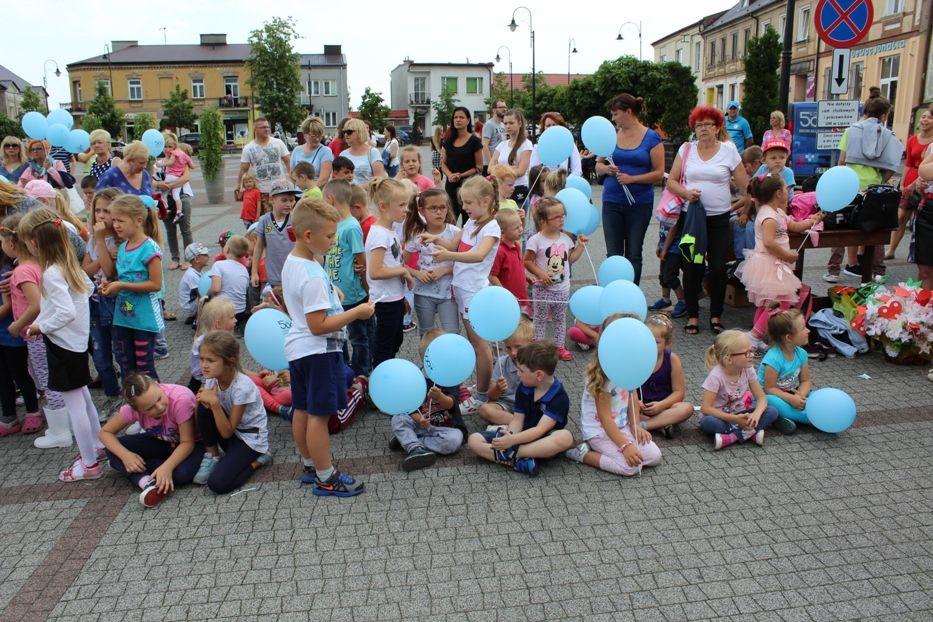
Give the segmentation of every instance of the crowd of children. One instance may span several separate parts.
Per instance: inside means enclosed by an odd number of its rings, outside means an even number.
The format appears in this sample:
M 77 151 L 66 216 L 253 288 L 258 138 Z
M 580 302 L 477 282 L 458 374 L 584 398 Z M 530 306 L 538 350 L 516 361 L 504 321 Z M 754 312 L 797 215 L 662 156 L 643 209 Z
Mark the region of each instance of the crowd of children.
M 565 337 L 589 351 L 615 315 L 599 326 L 566 323 L 572 265 L 583 253 L 588 239 L 564 233 L 565 206 L 554 197 L 566 185 L 566 171 L 531 168 L 529 197 L 520 205 L 509 198 L 518 174 L 501 163 L 465 181 L 458 193 L 467 221 L 458 228 L 448 194 L 423 174 L 419 150 L 405 146 L 396 178 L 374 178 L 364 188 L 353 183 L 353 161 L 335 157 L 332 180 L 318 188 L 314 167 L 302 161 L 292 169 L 292 181 L 273 185 L 267 214 L 254 177 L 245 174 L 239 191 L 246 234 L 222 235 L 222 254 L 211 263 L 209 248 L 196 241 L 183 250 L 188 267 L 179 283 L 178 302 L 186 322 L 195 326 L 190 357 L 191 379 L 187 387 L 160 382 L 154 363 L 157 337 L 163 329 L 163 271 L 157 212 L 141 198 L 108 189 L 89 196 L 89 231 L 50 196 L 47 206 L 0 222 L 2 273 L 9 273 L 10 289 L 0 304 L 0 355 L 10 373 L 2 383 L 1 435 L 40 432 L 44 420 L 37 396 L 44 394 L 46 433 L 35 440 L 36 447 L 69 447 L 75 437 L 81 454 L 59 476 L 64 482 L 99 478 L 106 462 L 138 487 L 142 505 L 155 506 L 179 485 L 195 482 L 219 494 L 233 491 L 271 461 L 268 415 L 288 418 L 302 467 L 301 480 L 317 495 L 353 496 L 365 490 L 362 482 L 338 470 L 331 453 L 329 433 L 348 424 L 364 399 L 367 377 L 375 366 L 398 355 L 410 315 L 417 319 L 421 355 L 440 334 L 465 332 L 476 354 L 476 387 L 440 387 L 429 380 L 425 402 L 413 413 L 392 418 L 390 449 L 404 452 L 403 471 L 423 468 L 467 445 L 477 456 L 535 476 L 542 461 L 560 455 L 611 473 L 630 477 L 662 461 L 651 432 L 668 436 L 695 411 L 686 398 L 684 365 L 672 348 L 673 325 L 667 315 L 653 314 L 646 320 L 658 346 L 653 374 L 639 390 L 625 391 L 609 381 L 593 351 L 579 403 L 579 440 L 568 430 L 574 401 L 556 374 L 559 361 L 572 359 Z M 787 432 L 807 421 L 805 406 L 812 383 L 805 350 L 808 330 L 794 304 L 800 283 L 789 269 L 797 254 L 789 248 L 787 231 L 804 231 L 819 222 L 819 215 L 798 221 L 788 218 L 787 146 L 773 140 L 745 163 L 755 171 L 750 187 L 754 244 L 740 249 L 749 258 L 739 274 L 758 309 L 752 332 L 723 331 L 708 351 L 700 427 L 719 448 L 750 441 L 761 446 L 769 424 Z M 293 321 L 284 342 L 288 370 L 243 370 L 238 335 L 252 311 L 266 307 L 280 309 Z M 499 358 L 469 322 L 472 297 L 492 283 L 514 293 L 525 312 Z M 650 309 L 684 315 L 676 225 L 662 223 L 660 245 L 662 297 Z M 88 343 L 107 401 L 99 417 L 89 392 Z M 173 150 L 165 163 L 170 175 L 187 162 L 183 152 Z M 756 373 L 752 363 L 767 339 L 772 344 Z M 16 417 L 16 392 L 25 403 L 25 419 Z M 474 414 L 480 430 L 470 434 L 465 417 Z M 73 234 L 86 241 L 86 252 L 73 244 Z

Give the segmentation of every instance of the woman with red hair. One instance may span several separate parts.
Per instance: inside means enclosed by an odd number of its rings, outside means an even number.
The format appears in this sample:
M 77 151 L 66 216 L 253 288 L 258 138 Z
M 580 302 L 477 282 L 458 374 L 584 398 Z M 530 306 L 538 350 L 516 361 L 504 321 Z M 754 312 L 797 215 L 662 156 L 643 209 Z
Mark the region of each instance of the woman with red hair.
M 568 160 L 558 165 L 557 168 L 568 170 L 568 174 L 582 176 L 582 170 L 581 155 L 575 144 Z M 545 112 L 540 119 L 539 126 L 542 132 L 555 125 L 567 128 L 567 123 L 562 115 L 558 112 Z M 533 167 L 541 164 L 537 149 L 536 143 L 533 148 L 529 167 Z
M 677 228 L 683 234 L 687 213 L 692 209 L 705 209 L 706 255 L 697 262 L 684 261 L 684 287 L 688 316 L 685 333 L 696 334 L 700 331 L 698 303 L 705 271 L 705 263 L 709 263 L 710 329 L 718 335 L 725 329 L 721 321 L 726 285 L 726 263 L 731 241 L 730 219 L 732 206 L 729 180 L 733 179 L 743 196 L 749 180 L 737 149 L 731 140 L 721 141 L 718 137 L 725 120 L 723 112 L 711 106 L 698 106 L 693 109 L 689 118 L 689 126 L 694 130 L 696 141 L 681 146 L 673 163 L 666 188 L 686 201 Z

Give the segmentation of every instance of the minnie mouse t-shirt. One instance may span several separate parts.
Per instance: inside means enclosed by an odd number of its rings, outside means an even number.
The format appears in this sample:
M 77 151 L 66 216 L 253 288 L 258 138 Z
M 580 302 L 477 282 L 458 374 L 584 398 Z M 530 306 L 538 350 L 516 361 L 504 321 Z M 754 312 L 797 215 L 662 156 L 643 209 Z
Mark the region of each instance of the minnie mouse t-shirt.
M 574 247 L 574 241 L 562 231 L 557 238 L 550 238 L 539 232 L 532 236 L 527 242 L 526 249 L 535 252 L 535 265 L 547 273 L 553 284 L 547 288 L 552 291 L 569 292 L 570 288 L 570 254 Z

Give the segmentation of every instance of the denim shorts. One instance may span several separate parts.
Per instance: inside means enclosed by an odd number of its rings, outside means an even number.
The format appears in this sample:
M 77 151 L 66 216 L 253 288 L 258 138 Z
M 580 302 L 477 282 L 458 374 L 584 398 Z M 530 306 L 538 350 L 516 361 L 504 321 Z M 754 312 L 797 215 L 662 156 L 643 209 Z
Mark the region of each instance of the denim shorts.
M 346 370 L 342 352 L 325 353 L 309 355 L 289 363 L 293 401 L 292 405 L 295 410 L 302 410 L 316 416 L 330 416 L 347 407 Z

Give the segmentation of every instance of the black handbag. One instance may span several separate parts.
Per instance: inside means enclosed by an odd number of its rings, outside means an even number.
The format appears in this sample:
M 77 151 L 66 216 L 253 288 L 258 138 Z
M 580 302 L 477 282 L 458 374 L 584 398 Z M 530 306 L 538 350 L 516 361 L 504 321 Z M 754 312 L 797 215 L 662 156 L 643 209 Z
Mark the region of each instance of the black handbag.
M 51 174 L 47 173 L 46 175 L 46 179 L 53 188 L 62 189 L 69 189 L 74 187 L 76 180 L 71 174 L 63 170 L 57 170 L 62 182 L 60 185 Z
M 863 194 L 861 201 L 853 208 L 850 220 L 850 228 L 868 232 L 872 232 L 885 229 L 892 229 L 898 227 L 898 207 L 901 197 L 900 190 L 894 186 L 888 185 L 870 185 Z

